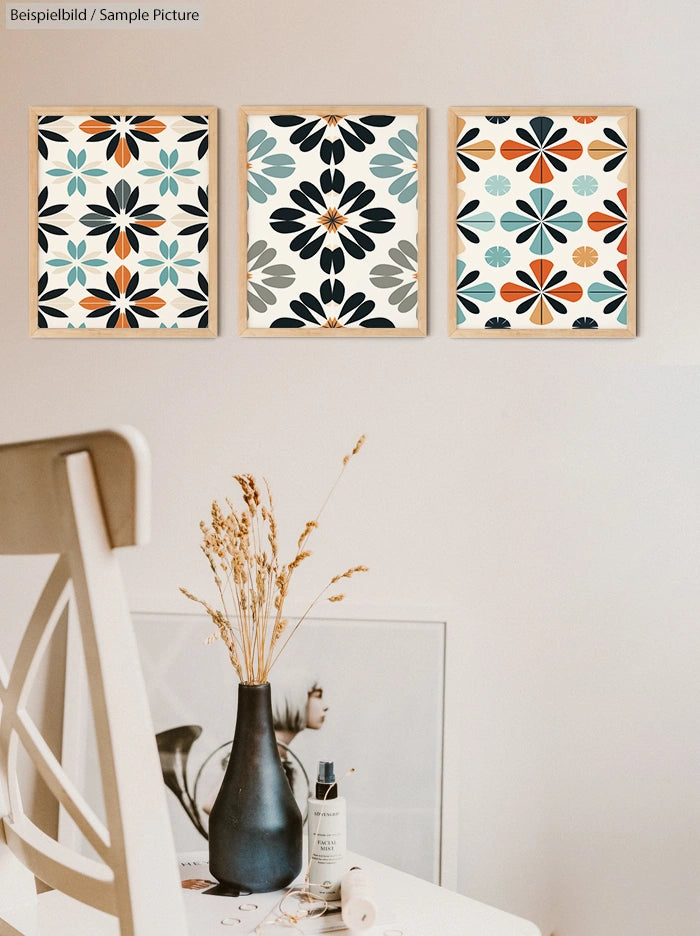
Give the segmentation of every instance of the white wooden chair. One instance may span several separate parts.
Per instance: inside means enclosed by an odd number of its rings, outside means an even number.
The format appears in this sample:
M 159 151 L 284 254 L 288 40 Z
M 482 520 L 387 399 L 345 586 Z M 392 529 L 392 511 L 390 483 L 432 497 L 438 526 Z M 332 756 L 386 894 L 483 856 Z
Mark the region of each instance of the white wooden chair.
M 148 536 L 150 473 L 148 449 L 141 435 L 128 428 L 0 446 L 0 555 L 59 554 L 25 632 L 11 672 L 0 658 L 0 936 L 103 936 L 186 936 L 186 926 L 178 871 L 155 741 L 135 643 L 114 548 L 143 543 Z M 102 779 L 105 821 L 100 820 L 56 757 L 27 711 L 27 698 L 58 620 L 67 620 L 67 606 L 79 619 Z M 45 785 L 96 852 L 96 858 L 86 856 L 40 830 L 23 808 L 18 752 L 23 747 Z M 37 894 L 35 878 L 54 889 Z

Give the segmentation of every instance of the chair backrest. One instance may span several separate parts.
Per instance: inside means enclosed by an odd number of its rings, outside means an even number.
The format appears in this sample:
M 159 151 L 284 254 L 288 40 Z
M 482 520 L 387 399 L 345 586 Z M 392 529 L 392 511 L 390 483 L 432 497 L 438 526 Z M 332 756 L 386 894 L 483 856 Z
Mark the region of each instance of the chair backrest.
M 0 658 L 0 919 L 12 924 L 9 933 L 22 932 L 12 920 L 17 905 L 36 900 L 35 877 L 73 899 L 118 918 L 120 936 L 185 936 L 186 928 L 178 871 L 155 740 L 134 637 L 114 548 L 143 543 L 148 535 L 150 467 L 147 445 L 136 429 L 127 428 L 0 446 L 0 555 L 59 554 L 27 627 L 10 672 Z M 57 622 L 65 618 L 67 606 L 79 621 L 102 782 L 105 820 L 98 818 L 28 713 L 26 702 Z M 18 765 L 22 746 L 46 786 L 98 856 L 85 855 L 41 830 L 24 811 Z

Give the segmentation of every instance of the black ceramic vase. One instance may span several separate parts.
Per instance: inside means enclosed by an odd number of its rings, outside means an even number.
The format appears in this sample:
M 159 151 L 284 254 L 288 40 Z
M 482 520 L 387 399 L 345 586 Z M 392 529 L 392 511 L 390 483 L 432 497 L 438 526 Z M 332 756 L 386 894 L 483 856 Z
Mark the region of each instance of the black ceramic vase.
M 211 874 L 222 884 L 234 891 L 266 892 L 283 888 L 293 881 L 302 867 L 302 817 L 285 774 L 279 754 L 273 725 L 270 684 L 239 686 L 236 725 L 231 754 L 220 789 L 209 816 L 209 864 Z

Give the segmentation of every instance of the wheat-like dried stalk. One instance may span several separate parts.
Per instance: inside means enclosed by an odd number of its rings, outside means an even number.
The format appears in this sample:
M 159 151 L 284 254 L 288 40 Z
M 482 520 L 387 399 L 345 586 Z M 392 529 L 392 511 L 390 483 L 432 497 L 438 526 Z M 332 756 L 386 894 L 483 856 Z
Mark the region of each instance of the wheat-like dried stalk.
M 241 682 L 252 685 L 265 683 L 274 664 L 294 633 L 316 604 L 334 584 L 359 572 L 369 571 L 366 566 L 357 565 L 332 578 L 311 602 L 304 613 L 287 633 L 289 622 L 282 614 L 294 572 L 312 554 L 306 545 L 351 458 L 358 453 L 365 440 L 363 434 L 350 454 L 344 457 L 341 469 L 315 519 L 307 522 L 297 541 L 297 552 L 288 563 L 282 563 L 279 556 L 278 533 L 274 504 L 269 484 L 265 478 L 263 494 L 252 474 L 233 475 L 239 486 L 244 506 L 238 510 L 228 498 L 225 511 L 216 500 L 212 502 L 210 523 L 200 522 L 202 537 L 201 548 L 210 564 L 221 607 L 215 607 L 181 587 L 180 591 L 189 599 L 202 605 L 217 628 L 207 641 L 221 639 L 227 648 L 230 660 Z M 344 594 L 329 595 L 327 601 L 336 602 L 344 599 Z

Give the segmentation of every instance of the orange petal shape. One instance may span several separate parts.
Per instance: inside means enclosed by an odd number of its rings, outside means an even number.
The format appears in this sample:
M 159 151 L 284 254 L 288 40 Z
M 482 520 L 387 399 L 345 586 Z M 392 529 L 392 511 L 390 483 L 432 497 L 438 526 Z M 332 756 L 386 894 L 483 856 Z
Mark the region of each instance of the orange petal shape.
M 621 275 L 626 283 L 627 281 L 627 259 L 620 261 L 617 265 Z
M 545 325 L 550 324 L 554 319 L 548 306 L 540 296 L 530 316 L 530 321 L 538 325 Z
M 625 223 L 625 219 L 615 215 L 606 214 L 601 212 L 593 212 L 588 219 L 588 225 L 592 230 L 600 232 L 609 228 L 621 225 Z
M 122 295 L 125 294 L 128 284 L 131 278 L 130 271 L 122 264 L 116 271 L 114 275 L 119 290 Z
M 152 220 L 137 218 L 132 219 L 132 224 L 137 225 L 143 227 L 153 228 L 154 229 L 159 227 L 165 223 L 165 219 Z
M 574 116 L 574 120 L 582 124 L 589 124 L 593 122 L 597 119 L 597 116 Z
M 91 135 L 111 129 L 114 129 L 113 125 L 92 118 L 85 121 L 79 125 L 79 129 L 80 129 L 87 134 Z
M 547 183 L 553 180 L 553 175 L 547 162 L 543 155 L 540 155 L 529 177 L 530 180 L 538 184 Z
M 627 189 L 625 188 L 620 190 L 617 194 L 618 198 L 624 209 L 627 213 Z
M 617 247 L 618 252 L 627 255 L 627 232 L 626 230 Z
M 514 302 L 525 298 L 534 294 L 535 290 L 518 283 L 508 282 L 501 287 L 500 294 L 501 298 L 507 302 Z
M 547 148 L 547 152 L 566 159 L 573 160 L 580 158 L 583 152 L 583 148 L 580 142 L 576 140 L 569 140 L 557 145 Z
M 553 267 L 552 261 L 545 259 L 539 259 L 534 261 L 529 265 L 540 286 L 544 286 L 552 271 Z
M 133 304 L 140 307 L 146 308 L 152 311 L 157 311 L 165 305 L 165 300 L 157 296 L 153 296 L 135 301 Z
M 115 247 L 115 252 L 120 259 L 125 259 L 129 254 L 131 249 L 125 231 L 121 231 L 117 240 Z
M 107 307 L 113 303 L 108 300 L 92 296 L 88 296 L 79 301 L 79 305 L 87 311 L 93 311 Z
M 140 123 L 135 126 L 135 129 L 151 134 L 157 134 L 166 129 L 166 125 L 157 119 L 152 118 L 151 120 Z
M 524 157 L 534 151 L 534 147 L 519 141 L 511 140 L 507 140 L 501 145 L 500 154 L 506 159 L 510 160 Z
M 114 327 L 120 329 L 129 328 L 131 327 L 128 322 L 125 311 L 122 311 L 119 316 L 117 323 Z
M 115 159 L 119 166 L 123 168 L 128 164 L 131 158 L 131 154 L 125 138 L 121 136 L 115 154 Z
M 564 301 L 574 302 L 578 301 L 582 298 L 583 292 L 581 287 L 578 283 L 572 282 L 547 290 L 547 294 Z

